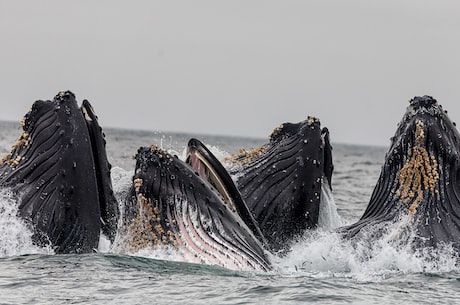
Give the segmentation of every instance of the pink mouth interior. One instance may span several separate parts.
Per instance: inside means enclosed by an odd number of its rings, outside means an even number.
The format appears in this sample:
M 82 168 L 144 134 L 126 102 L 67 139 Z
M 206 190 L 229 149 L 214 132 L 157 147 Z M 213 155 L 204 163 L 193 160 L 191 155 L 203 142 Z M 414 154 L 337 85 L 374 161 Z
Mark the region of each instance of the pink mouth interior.
M 203 178 L 205 180 L 209 180 L 209 175 L 206 166 L 201 162 L 197 156 L 196 152 L 193 149 L 190 153 L 189 158 L 191 167 L 197 172 L 199 176 Z

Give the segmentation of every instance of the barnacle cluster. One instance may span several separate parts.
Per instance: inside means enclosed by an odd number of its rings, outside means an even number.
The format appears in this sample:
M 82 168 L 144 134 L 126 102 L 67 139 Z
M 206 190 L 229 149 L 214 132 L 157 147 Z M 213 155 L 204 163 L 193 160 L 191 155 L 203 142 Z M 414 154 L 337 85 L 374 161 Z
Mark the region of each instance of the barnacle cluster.
M 0 161 L 0 166 L 4 163 L 8 164 L 11 168 L 14 168 L 18 166 L 20 161 L 24 159 L 24 157 L 19 155 L 20 150 L 25 147 L 26 147 L 30 144 L 31 140 L 30 136 L 27 132 L 23 132 L 20 136 L 16 143 L 12 146 L 11 151 L 12 152 L 3 157 Z
M 139 192 L 139 190 L 143 183 L 143 180 L 140 178 L 136 178 L 135 180 L 134 178 L 133 184 L 136 191 L 137 192 Z
M 396 194 L 402 199 L 403 203 L 407 204 L 411 203 L 409 210 L 410 214 L 414 215 L 419 204 L 423 199 L 425 191 L 435 192 L 436 183 L 439 181 L 438 163 L 435 157 L 429 155 L 425 147 L 421 146 L 424 139 L 424 125 L 422 121 L 416 121 L 416 146 L 414 146 L 409 154 L 409 160 L 404 165 L 399 174 L 399 182 L 400 186 Z
M 139 193 L 137 197 L 137 203 L 136 207 L 138 212 L 136 217 L 132 219 L 128 227 L 126 237 L 129 239 L 127 243 L 128 251 L 135 252 L 145 248 L 155 248 L 160 245 L 173 245 L 173 247 L 177 249 L 177 243 L 175 234 L 170 230 L 165 230 L 161 223 L 161 217 L 159 208 L 157 207 L 158 201 L 154 207 L 142 193 Z
M 271 140 L 277 137 L 279 133 L 283 130 L 284 126 L 284 124 L 282 124 L 280 125 L 274 129 L 272 133 L 270 134 L 269 139 Z
M 0 166 L 4 164 L 2 163 L 8 162 L 11 158 L 11 154 L 8 154 L 4 156 L 0 161 Z
M 309 116 L 307 119 L 307 125 L 313 128 L 314 123 L 319 122 L 321 121 L 319 119 L 315 117 Z
M 257 148 L 247 150 L 241 147 L 238 152 L 239 153 L 233 154 L 229 157 L 224 158 L 224 162 L 229 162 L 233 165 L 231 166 L 236 166 L 246 164 L 252 162 L 252 159 L 259 156 L 264 152 L 265 148 L 266 147 L 262 146 Z
M 152 153 L 156 153 L 160 154 L 160 157 L 162 152 L 163 154 L 163 150 L 159 147 L 155 145 L 152 145 L 150 146 L 150 150 Z
M 425 136 L 424 133 L 424 123 L 421 121 L 417 121 L 416 124 L 416 140 L 417 144 L 421 145 L 423 141 Z

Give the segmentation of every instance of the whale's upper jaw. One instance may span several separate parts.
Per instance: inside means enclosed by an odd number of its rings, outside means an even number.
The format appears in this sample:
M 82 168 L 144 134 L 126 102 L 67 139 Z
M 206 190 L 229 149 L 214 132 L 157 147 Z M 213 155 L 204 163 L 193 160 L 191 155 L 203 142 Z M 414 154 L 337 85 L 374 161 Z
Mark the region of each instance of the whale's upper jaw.
M 248 151 L 243 149 L 228 160 L 230 174 L 234 175 L 239 191 L 259 225 L 267 241 L 272 252 L 285 251 L 293 241 L 308 229 L 316 228 L 318 221 L 321 192 L 324 183 L 327 179 L 330 187 L 333 168 L 331 146 L 329 140 L 329 133 L 327 129 L 321 129 L 319 118 L 309 117 L 307 119 L 298 123 L 284 123 L 275 129 L 269 137 L 269 142 L 259 148 Z

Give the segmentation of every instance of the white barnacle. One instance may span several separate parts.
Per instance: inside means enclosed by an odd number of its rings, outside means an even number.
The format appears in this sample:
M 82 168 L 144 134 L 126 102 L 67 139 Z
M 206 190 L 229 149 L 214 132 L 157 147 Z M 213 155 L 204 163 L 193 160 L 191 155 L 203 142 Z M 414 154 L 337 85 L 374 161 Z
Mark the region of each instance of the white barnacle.
M 423 141 L 425 136 L 424 133 L 424 125 L 423 121 L 417 120 L 416 123 L 416 139 L 417 143 L 421 144 Z
M 136 191 L 140 191 L 139 190 L 143 183 L 143 180 L 141 178 L 138 178 L 134 179 L 134 186 L 136 190 Z
M 315 122 L 319 122 L 319 119 L 315 117 L 311 116 L 310 115 L 307 119 L 307 124 L 308 126 L 312 126 Z

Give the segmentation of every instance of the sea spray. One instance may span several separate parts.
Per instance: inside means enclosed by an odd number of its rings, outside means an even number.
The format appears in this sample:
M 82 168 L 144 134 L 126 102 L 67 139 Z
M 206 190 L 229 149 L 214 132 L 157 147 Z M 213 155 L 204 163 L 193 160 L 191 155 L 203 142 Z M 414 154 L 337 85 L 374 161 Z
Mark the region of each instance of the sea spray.
M 337 211 L 337 207 L 331 190 L 326 178 L 323 178 L 323 181 L 321 191 L 321 199 L 319 209 L 318 223 L 318 227 L 325 230 L 332 229 L 336 228 L 344 224 Z
M 117 233 L 115 240 L 119 238 L 120 227 L 125 213 L 125 204 L 127 200 L 131 200 L 129 196 L 130 189 L 132 185 L 132 180 L 133 172 L 124 169 L 116 166 L 111 169 L 111 175 L 114 194 L 119 206 L 120 216 Z M 103 252 L 117 252 L 117 250 L 112 248 L 113 245 L 110 242 L 110 241 L 103 237 L 101 237 L 99 246 L 98 251 Z
M 410 235 L 404 240 L 393 240 L 394 229 L 399 228 L 399 224 L 386 223 L 375 227 L 357 238 L 347 239 L 334 231 L 320 229 L 308 232 L 296 243 L 292 246 L 291 250 L 285 257 L 275 257 L 276 270 L 282 274 L 289 274 L 299 276 L 330 277 L 350 277 L 360 282 L 377 281 L 387 278 L 392 275 L 428 272 L 433 273 L 456 271 L 460 271 L 458 264 L 459 256 L 449 244 L 441 244 L 436 249 L 430 248 L 414 248 L 411 242 L 415 235 Z M 382 234 L 375 234 L 378 230 Z
M 41 248 L 33 244 L 32 239 L 33 232 L 30 227 L 26 224 L 24 220 L 17 216 L 18 211 L 17 207 L 17 203 L 11 191 L 4 189 L 0 191 L 0 257 L 14 256 L 27 254 L 50 253 L 54 252 L 48 247 Z

